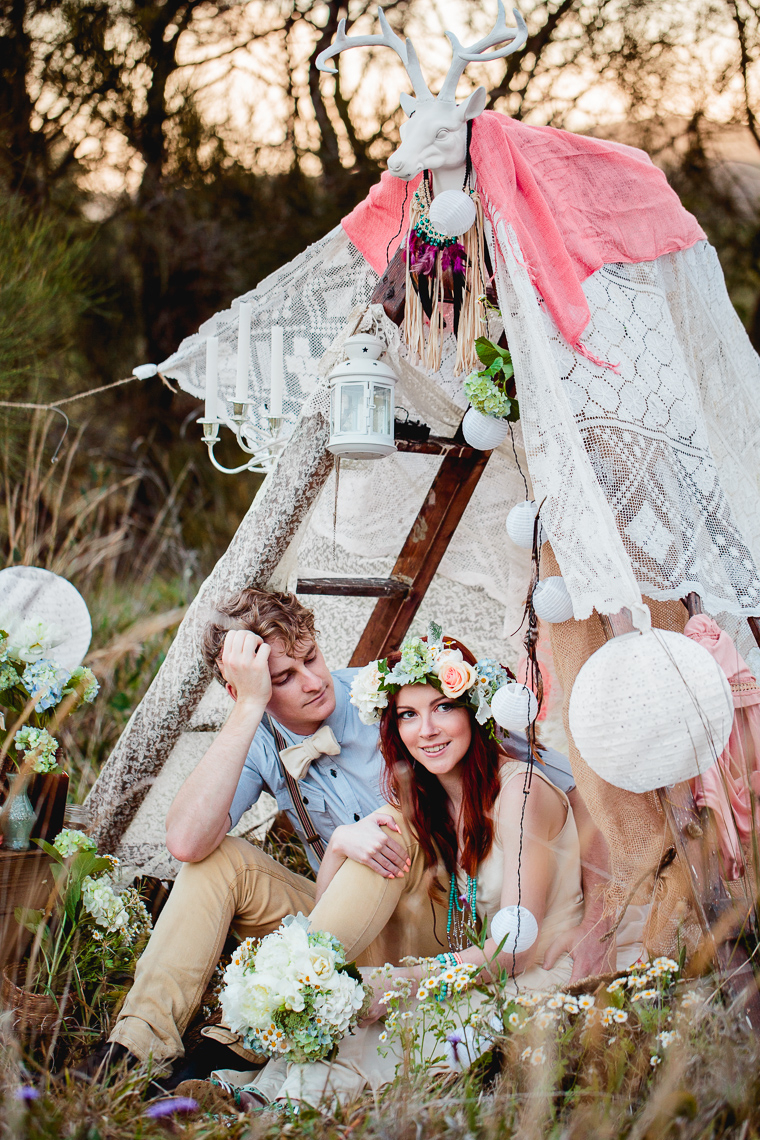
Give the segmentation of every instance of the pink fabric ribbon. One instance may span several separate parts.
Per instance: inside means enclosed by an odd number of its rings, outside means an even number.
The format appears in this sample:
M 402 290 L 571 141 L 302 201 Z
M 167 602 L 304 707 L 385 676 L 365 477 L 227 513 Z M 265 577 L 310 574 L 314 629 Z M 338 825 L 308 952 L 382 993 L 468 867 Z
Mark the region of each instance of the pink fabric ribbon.
M 715 764 L 705 773 L 690 782 L 697 806 L 710 808 L 714 813 L 724 864 L 725 877 L 730 880 L 742 877 L 745 869 L 741 845 L 750 843 L 752 830 L 752 802 L 750 788 L 760 791 L 760 688 L 730 637 L 708 615 L 695 615 L 686 624 L 684 633 L 708 650 L 723 670 L 731 684 L 735 709 L 734 723 L 727 745 Z
M 618 143 L 574 134 L 553 128 L 527 125 L 498 112 L 486 111 L 473 122 L 471 154 L 485 208 L 499 212 L 504 223 L 513 225 L 528 272 L 563 335 L 573 347 L 589 355 L 579 341 L 591 315 L 580 283 L 606 263 L 649 261 L 668 253 L 688 248 L 706 236 L 694 217 L 685 210 L 663 174 L 643 151 Z M 369 194 L 341 223 L 348 236 L 378 273 L 384 272 L 389 241 L 392 254 L 406 234 L 411 196 L 421 176 L 407 186 L 386 172 Z M 404 223 L 400 229 L 405 198 Z

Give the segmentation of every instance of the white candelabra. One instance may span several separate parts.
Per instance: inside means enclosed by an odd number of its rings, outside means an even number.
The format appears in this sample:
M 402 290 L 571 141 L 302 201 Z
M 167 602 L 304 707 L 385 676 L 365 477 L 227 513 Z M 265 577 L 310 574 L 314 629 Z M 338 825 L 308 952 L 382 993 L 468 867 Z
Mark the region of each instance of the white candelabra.
M 248 418 L 252 404 L 248 397 L 248 381 L 250 362 L 251 305 L 241 301 L 239 313 L 237 368 L 234 394 L 231 402 L 232 414 L 225 419 L 234 432 L 240 449 L 251 458 L 237 467 L 226 467 L 217 460 L 214 450 L 219 440 L 219 429 L 222 422 L 218 414 L 218 336 L 206 337 L 206 380 L 204 417 L 199 420 L 211 462 L 216 469 L 227 474 L 236 474 L 246 470 L 264 472 L 270 471 L 287 439 L 281 434 L 284 381 L 283 330 L 278 326 L 272 327 L 270 389 L 267 420 L 269 431 L 262 429 Z

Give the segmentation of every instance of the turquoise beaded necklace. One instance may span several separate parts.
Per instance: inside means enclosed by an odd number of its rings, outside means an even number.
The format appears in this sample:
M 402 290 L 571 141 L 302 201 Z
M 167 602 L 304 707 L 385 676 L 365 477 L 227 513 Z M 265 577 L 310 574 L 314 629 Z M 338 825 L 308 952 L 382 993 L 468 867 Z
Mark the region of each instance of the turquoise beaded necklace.
M 468 943 L 466 932 L 467 927 L 476 921 L 477 880 L 467 875 L 466 895 L 460 900 L 455 872 L 451 874 L 447 921 L 447 940 L 451 950 L 458 951 L 465 949 Z M 465 915 L 469 909 L 470 916 Z

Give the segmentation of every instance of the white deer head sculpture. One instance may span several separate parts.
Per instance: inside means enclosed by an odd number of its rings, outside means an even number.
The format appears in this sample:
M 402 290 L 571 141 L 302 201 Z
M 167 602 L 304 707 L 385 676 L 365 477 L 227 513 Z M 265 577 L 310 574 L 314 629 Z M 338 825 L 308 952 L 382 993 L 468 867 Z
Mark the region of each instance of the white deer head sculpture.
M 504 4 L 499 0 L 496 26 L 488 35 L 466 48 L 451 31 L 445 33 L 452 45 L 453 57 L 449 71 L 437 96 L 432 95 L 423 76 L 417 55 L 409 37 L 404 41 L 393 32 L 381 8 L 378 12 L 382 35 L 346 36 L 345 20 L 341 20 L 334 43 L 318 55 L 317 68 L 332 74 L 337 74 L 336 68 L 326 66 L 328 60 L 350 47 L 387 45 L 400 57 L 413 84 L 415 98 L 402 92 L 399 103 L 409 118 L 400 128 L 402 143 L 388 161 L 389 172 L 407 182 L 425 169 L 432 171 L 434 192 L 461 188 L 465 176 L 467 124 L 485 109 L 486 89 L 480 86 L 461 104 L 456 104 L 456 87 L 469 61 L 484 62 L 506 57 L 522 48 L 527 40 L 527 28 L 519 11 L 513 8 L 517 28 L 507 27 Z

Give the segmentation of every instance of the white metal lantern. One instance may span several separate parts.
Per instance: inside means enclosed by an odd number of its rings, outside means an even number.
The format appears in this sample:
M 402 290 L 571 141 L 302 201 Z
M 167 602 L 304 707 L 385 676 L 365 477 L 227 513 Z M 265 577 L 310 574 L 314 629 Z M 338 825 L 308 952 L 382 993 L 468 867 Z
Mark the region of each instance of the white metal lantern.
M 497 724 L 508 731 L 524 731 L 535 719 L 538 713 L 538 703 L 535 694 L 525 685 L 515 682 L 509 682 L 498 689 L 490 702 L 492 714 Z
M 515 505 L 510 511 L 507 517 L 506 524 L 507 533 L 514 543 L 521 548 L 531 549 L 533 544 L 533 536 L 534 524 L 538 508 L 534 500 L 526 500 Z M 539 546 L 544 542 L 545 536 L 543 528 L 539 523 L 538 542 Z
M 394 432 L 395 405 L 394 392 L 397 378 L 388 365 L 378 361 L 386 346 L 378 336 L 361 333 L 348 338 L 344 346 L 348 359 L 337 365 L 329 375 L 331 390 L 331 430 L 328 448 L 335 456 L 356 459 L 380 458 L 395 451 Z
M 491 450 L 500 445 L 506 437 L 508 430 L 508 424 L 505 420 L 486 415 L 471 407 L 466 411 L 462 424 L 462 432 L 468 445 L 479 450 Z
M 649 629 L 612 638 L 586 661 L 576 677 L 569 703 L 569 728 L 582 757 L 597 774 L 612 785 L 640 794 L 687 780 L 707 771 L 724 749 L 731 731 L 734 709 L 730 686 L 724 672 L 706 649 L 681 633 Z
M 534 590 L 532 597 L 532 602 L 535 613 L 540 619 L 549 623 L 558 623 L 570 620 L 574 617 L 572 601 L 564 579 L 560 576 L 550 576 L 538 583 Z
M 521 906 L 507 906 L 496 912 L 491 921 L 491 937 L 499 944 L 506 939 L 502 948 L 502 953 L 520 953 L 530 948 L 537 939 L 539 930 L 537 920 L 530 910 Z

